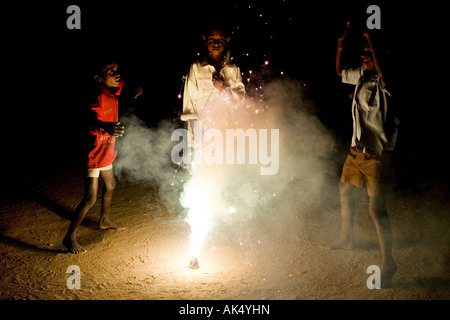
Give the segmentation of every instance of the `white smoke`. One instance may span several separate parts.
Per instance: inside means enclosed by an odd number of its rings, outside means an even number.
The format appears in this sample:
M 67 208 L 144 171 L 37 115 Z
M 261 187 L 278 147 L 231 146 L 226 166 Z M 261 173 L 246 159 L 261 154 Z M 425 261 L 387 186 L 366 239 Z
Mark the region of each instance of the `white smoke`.
M 171 162 L 171 151 L 178 142 L 171 141 L 172 132 L 177 129 L 175 122 L 164 120 L 155 128 L 148 128 L 136 116 L 129 116 L 120 120 L 126 127 L 126 134 L 117 141 L 118 156 L 114 165 L 116 174 L 131 181 L 147 182 L 159 185 L 161 198 L 169 209 L 179 215 L 184 208 L 194 208 L 200 202 L 207 202 L 208 224 L 207 228 L 209 233 L 220 232 L 222 226 L 244 221 L 276 215 L 280 211 L 297 211 L 299 200 L 306 197 L 313 202 L 321 197 L 334 168 L 331 152 L 334 148 L 334 139 L 315 114 L 313 104 L 305 98 L 304 87 L 300 81 L 287 79 L 270 81 L 253 96 L 247 96 L 245 104 L 232 112 L 232 117 L 226 117 L 221 122 L 219 116 L 214 117 L 210 125 L 222 130 L 227 127 L 244 129 L 267 130 L 275 129 L 279 130 L 278 171 L 273 175 L 260 175 L 261 162 L 254 164 L 248 164 L 248 154 L 246 164 L 220 164 L 202 165 L 197 168 L 190 167 L 190 172 Z M 216 104 L 213 110 L 220 110 Z M 197 196 L 193 197 L 191 192 L 196 192 Z M 198 186 L 193 189 L 192 184 Z

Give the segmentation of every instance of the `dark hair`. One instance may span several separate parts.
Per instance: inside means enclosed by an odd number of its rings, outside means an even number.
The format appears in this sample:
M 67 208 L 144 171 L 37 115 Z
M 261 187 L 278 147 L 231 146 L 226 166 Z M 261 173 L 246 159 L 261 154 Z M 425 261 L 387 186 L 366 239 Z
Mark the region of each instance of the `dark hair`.
M 230 37 L 230 33 L 229 28 L 224 22 L 220 21 L 213 21 L 209 23 L 208 23 L 204 29 L 203 30 L 203 36 L 208 36 L 213 30 L 222 31 L 224 32 L 224 36 L 226 37 Z
M 119 59 L 116 55 L 112 55 L 104 54 L 93 58 L 91 63 L 90 72 L 93 75 L 101 75 L 102 72 L 107 65 L 114 63 L 119 63 Z

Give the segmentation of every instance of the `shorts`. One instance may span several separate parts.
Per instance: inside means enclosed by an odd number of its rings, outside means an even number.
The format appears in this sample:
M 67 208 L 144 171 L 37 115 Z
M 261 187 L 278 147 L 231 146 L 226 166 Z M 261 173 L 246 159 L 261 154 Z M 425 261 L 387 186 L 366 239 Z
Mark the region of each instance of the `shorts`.
M 113 168 L 112 163 L 111 165 L 104 167 L 99 168 L 87 169 L 87 172 L 86 177 L 97 178 L 100 176 L 100 171 L 112 170 L 111 169 Z
M 378 196 L 384 194 L 390 182 L 391 178 L 391 157 L 389 154 L 385 155 L 372 155 L 356 151 L 356 148 L 352 147 L 349 154 L 346 159 L 343 166 L 341 178 L 341 181 L 345 183 L 349 183 L 361 189 L 365 184 L 367 188 L 367 192 L 369 196 Z

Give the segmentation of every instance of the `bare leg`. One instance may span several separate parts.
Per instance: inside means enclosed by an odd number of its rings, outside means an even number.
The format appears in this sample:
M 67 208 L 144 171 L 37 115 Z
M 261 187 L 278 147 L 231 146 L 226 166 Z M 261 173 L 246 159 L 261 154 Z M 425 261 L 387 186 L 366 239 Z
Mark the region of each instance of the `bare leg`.
M 341 181 L 339 187 L 340 195 L 341 217 L 341 231 L 339 240 L 327 247 L 330 249 L 343 249 L 350 250 L 354 248 L 353 227 L 355 207 L 355 189 L 356 187 L 349 183 L 345 183 Z
M 70 225 L 68 231 L 65 236 L 63 240 L 63 244 L 68 248 L 70 253 L 81 253 L 85 251 L 78 243 L 76 240 L 76 233 L 79 226 L 89 211 L 94 205 L 96 201 L 97 196 L 98 184 L 98 178 L 85 177 L 85 194 L 83 199 L 77 207 L 75 212 L 75 216 Z
M 99 222 L 99 229 L 114 229 L 121 230 L 125 229 L 125 227 L 117 223 L 110 220 L 110 212 L 114 190 L 116 186 L 116 182 L 112 168 L 111 170 L 101 171 L 101 176 L 105 184 L 104 189 L 102 195 L 102 201 L 101 214 Z
M 387 214 L 386 203 L 385 196 L 371 196 L 369 203 L 369 210 L 376 227 L 378 237 L 381 250 L 382 259 L 381 276 L 381 283 L 382 287 L 389 286 L 393 276 L 397 270 L 397 266 L 392 255 L 392 234 L 390 221 Z

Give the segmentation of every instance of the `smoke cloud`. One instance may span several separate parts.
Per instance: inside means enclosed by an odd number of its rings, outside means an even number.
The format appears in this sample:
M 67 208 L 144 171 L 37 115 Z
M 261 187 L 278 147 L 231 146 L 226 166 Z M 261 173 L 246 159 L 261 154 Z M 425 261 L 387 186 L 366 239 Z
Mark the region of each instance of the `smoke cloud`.
M 279 133 L 278 152 L 278 169 L 275 175 L 261 175 L 261 167 L 268 165 L 263 163 L 259 154 L 257 164 L 249 163 L 251 148 L 247 145 L 246 163 L 242 164 L 204 164 L 200 166 L 180 166 L 171 161 L 171 152 L 179 142 L 170 140 L 172 133 L 179 128 L 179 123 L 166 120 L 161 121 L 156 128 L 149 128 L 133 114 L 121 119 L 126 129 L 125 135 L 117 141 L 118 157 L 114 163 L 115 172 L 119 179 L 125 178 L 130 181 L 152 183 L 158 185 L 161 198 L 169 210 L 176 214 L 182 214 L 189 201 L 206 202 L 215 209 L 209 209 L 208 221 L 210 233 L 220 232 L 220 228 L 237 220 L 244 221 L 276 215 L 280 211 L 289 211 L 296 212 L 301 199 L 307 198 L 311 201 L 319 200 L 328 186 L 330 175 L 334 175 L 334 166 L 332 155 L 335 145 L 335 139 L 316 116 L 313 103 L 306 98 L 305 89 L 300 81 L 284 78 L 270 81 L 258 90 L 248 90 L 245 103 L 230 112 L 223 112 L 228 104 L 215 103 L 210 113 L 213 119 L 209 124 L 223 132 L 222 138 L 226 138 L 225 129 L 229 128 L 246 130 L 251 128 L 258 132 L 266 130 L 268 143 L 272 144 L 270 130 L 277 129 Z M 186 199 L 188 192 L 197 192 L 195 199 Z M 198 187 L 194 191 L 190 191 L 189 180 Z M 270 145 L 267 149 L 270 155 L 271 150 Z

